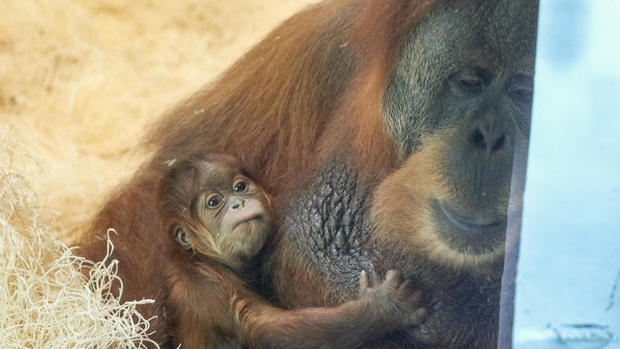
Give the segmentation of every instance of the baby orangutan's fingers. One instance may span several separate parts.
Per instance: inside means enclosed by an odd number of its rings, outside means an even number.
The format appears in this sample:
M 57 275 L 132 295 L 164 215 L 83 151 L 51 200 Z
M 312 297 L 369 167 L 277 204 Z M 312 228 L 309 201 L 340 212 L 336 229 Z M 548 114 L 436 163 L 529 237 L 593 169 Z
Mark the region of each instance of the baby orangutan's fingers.
M 385 282 L 386 286 L 392 289 L 398 289 L 401 284 L 402 284 L 404 280 L 403 276 L 401 272 L 396 270 L 388 270 L 386 274 L 386 280 Z
M 369 283 L 367 274 L 363 269 L 360 274 L 359 280 L 359 284 L 360 292 L 361 292 L 369 288 Z
M 418 290 L 414 292 L 409 296 L 409 302 L 416 302 L 421 303 L 422 301 L 422 291 Z
M 427 310 L 424 308 L 420 308 L 416 310 L 409 316 L 409 321 L 411 326 L 415 326 L 418 325 L 423 322 L 427 319 L 429 315 Z
M 405 280 L 405 281 L 401 283 L 397 290 L 398 291 L 402 293 L 409 292 L 407 293 L 411 293 L 414 289 L 414 288 L 410 280 L 408 279 Z

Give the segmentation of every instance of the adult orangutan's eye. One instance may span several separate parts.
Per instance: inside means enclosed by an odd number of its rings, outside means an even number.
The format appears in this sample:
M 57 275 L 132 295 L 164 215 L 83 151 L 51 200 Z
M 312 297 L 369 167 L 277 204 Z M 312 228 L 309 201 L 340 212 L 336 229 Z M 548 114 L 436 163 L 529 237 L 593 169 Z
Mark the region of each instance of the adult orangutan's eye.
M 450 83 L 458 92 L 470 95 L 476 95 L 484 92 L 492 77 L 490 72 L 482 68 L 465 68 L 455 73 L 450 76 Z
M 512 80 L 508 86 L 508 90 L 512 97 L 519 101 L 530 102 L 532 101 L 533 91 L 533 78 L 526 76 L 518 76 Z

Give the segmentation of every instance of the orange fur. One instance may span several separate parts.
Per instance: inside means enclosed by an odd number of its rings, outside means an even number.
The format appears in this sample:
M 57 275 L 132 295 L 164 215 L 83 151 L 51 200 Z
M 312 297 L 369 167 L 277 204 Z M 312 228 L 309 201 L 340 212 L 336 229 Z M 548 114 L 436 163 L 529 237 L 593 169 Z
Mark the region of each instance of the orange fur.
M 173 327 L 177 325 L 181 337 L 203 327 L 196 319 L 196 305 L 213 305 L 192 289 L 201 290 L 188 275 L 198 272 L 184 262 L 176 262 L 174 248 L 162 233 L 166 218 L 159 213 L 156 185 L 169 164 L 198 151 L 232 155 L 272 195 L 277 217 L 284 201 L 326 160 L 340 154 L 360 169 L 361 180 L 371 186 L 395 170 L 402 159 L 383 121 L 382 108 L 384 93 L 405 33 L 414 23 L 425 15 L 436 1 L 368 0 L 330 0 L 313 6 L 293 17 L 274 30 L 258 45 L 243 56 L 222 76 L 173 109 L 155 126 L 145 145 L 155 150 L 153 158 L 140 169 L 129 183 L 119 188 L 96 218 L 91 237 L 113 226 L 122 235 L 115 241 L 124 268 L 121 276 L 125 278 L 128 297 L 157 299 L 156 304 L 143 311 L 148 315 L 157 315 L 154 325 L 159 340 L 165 340 Z M 338 303 L 342 298 L 320 292 L 322 283 L 297 256 L 291 256 L 282 269 L 293 277 L 306 280 L 308 305 Z M 162 306 L 168 297 L 179 310 L 172 317 L 181 323 L 173 322 Z M 233 282 L 207 292 L 221 295 L 242 286 Z M 97 257 L 102 244 L 95 242 L 85 246 L 84 255 Z M 230 314 L 230 306 L 218 304 L 216 308 L 202 311 Z M 159 267 L 163 264 L 171 264 L 165 280 Z M 233 307 L 242 315 L 246 307 L 242 301 Z M 280 273 L 274 276 L 275 282 L 286 275 Z
M 200 149 L 232 155 L 276 197 L 290 189 L 289 183 L 298 184 L 315 166 L 347 144 L 356 144 L 354 159 L 364 159 L 358 163 L 367 167 L 370 171 L 383 173 L 386 164 L 393 166 L 397 155 L 393 142 L 381 121 L 383 94 L 401 43 L 404 32 L 430 9 L 433 1 L 387 1 L 348 0 L 322 2 L 294 16 L 272 32 L 259 44 L 247 53 L 220 78 L 174 109 L 157 125 L 147 143 L 157 149 L 153 166 Z M 372 158 L 382 159 L 373 163 Z

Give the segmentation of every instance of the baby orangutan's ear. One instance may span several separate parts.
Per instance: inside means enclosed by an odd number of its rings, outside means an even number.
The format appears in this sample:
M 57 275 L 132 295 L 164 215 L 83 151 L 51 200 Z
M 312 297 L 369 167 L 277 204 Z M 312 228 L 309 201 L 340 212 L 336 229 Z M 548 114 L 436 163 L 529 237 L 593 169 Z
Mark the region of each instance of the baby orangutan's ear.
M 173 234 L 174 238 L 183 248 L 187 249 L 191 249 L 191 245 L 188 234 L 185 231 L 182 226 L 176 226 L 173 230 Z

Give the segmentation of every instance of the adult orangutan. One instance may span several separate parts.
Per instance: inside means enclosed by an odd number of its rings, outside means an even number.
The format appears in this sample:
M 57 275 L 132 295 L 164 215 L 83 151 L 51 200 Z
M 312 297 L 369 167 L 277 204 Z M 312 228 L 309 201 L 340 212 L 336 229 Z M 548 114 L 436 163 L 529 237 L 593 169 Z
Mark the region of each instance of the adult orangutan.
M 274 196 L 277 236 L 263 266 L 270 286 L 259 290 L 289 308 L 340 304 L 357 296 L 359 272 L 365 270 L 376 283 L 388 269 L 397 269 L 422 288 L 430 318 L 409 332 L 396 332 L 373 344 L 377 347 L 454 348 L 488 348 L 497 347 L 500 294 L 507 224 L 519 211 L 531 110 L 538 0 L 335 0 L 319 3 L 282 24 L 213 83 L 167 114 L 150 136 L 149 145 L 157 151 L 145 169 L 163 172 L 167 162 L 197 151 L 226 153 L 235 157 Z M 99 228 L 123 222 L 109 220 L 106 210 L 98 218 Z M 141 173 L 120 192 L 135 190 Z M 125 288 L 141 288 L 128 279 Z

